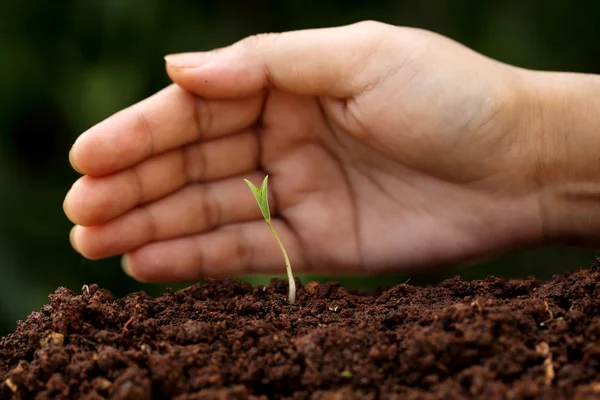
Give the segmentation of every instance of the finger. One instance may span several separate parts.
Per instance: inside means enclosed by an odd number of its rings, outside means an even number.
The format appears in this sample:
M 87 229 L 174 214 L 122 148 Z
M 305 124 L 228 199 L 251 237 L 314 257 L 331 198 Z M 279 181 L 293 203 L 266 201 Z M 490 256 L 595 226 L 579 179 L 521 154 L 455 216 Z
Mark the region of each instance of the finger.
M 210 181 L 257 170 L 259 148 L 257 139 L 253 131 L 246 130 L 239 134 L 204 142 L 198 142 L 150 158 L 126 170 L 102 177 L 82 176 L 73 186 L 65 198 L 63 206 L 66 214 L 73 223 L 84 226 L 94 225 L 104 223 L 140 205 L 156 200 L 176 191 L 191 182 Z
M 255 200 L 241 176 L 225 180 L 188 186 L 172 195 L 140 207 L 104 224 L 86 227 L 76 226 L 71 235 L 73 246 L 80 253 L 91 260 L 125 253 L 149 243 L 207 231 L 227 224 L 261 218 L 261 214 Z M 248 174 L 248 179 L 257 182 L 263 175 L 258 173 Z M 273 214 L 276 210 L 276 205 L 272 204 Z
M 259 93 L 267 86 L 300 94 L 323 95 L 344 98 L 359 93 L 390 69 L 394 55 L 387 51 L 376 52 L 377 48 L 390 34 L 390 26 L 374 22 L 366 22 L 347 27 L 295 31 L 276 34 L 266 34 L 249 37 L 229 47 L 206 53 L 183 53 L 165 57 L 169 76 L 173 81 L 196 94 L 210 98 L 222 98 L 243 97 Z M 361 74 L 368 66 L 375 74 Z
M 123 259 L 124 271 L 137 280 L 149 282 L 178 282 L 210 277 L 228 277 L 242 274 L 269 273 L 287 273 L 283 256 L 270 230 L 264 221 L 257 220 L 228 226 L 221 229 L 204 234 L 185 237 L 149 244 L 126 255 Z M 295 272 L 301 272 L 303 264 L 300 250 L 294 236 L 285 223 L 275 219 L 274 224 L 277 233 L 285 247 Z
M 233 100 L 205 100 L 190 93 L 175 85 L 171 85 L 158 93 L 112 116 L 83 133 L 75 142 L 69 155 L 72 166 L 80 173 L 95 176 L 107 175 L 131 166 L 149 157 L 198 140 L 206 140 L 230 134 L 251 126 L 258 118 L 262 105 L 262 98 L 258 97 Z

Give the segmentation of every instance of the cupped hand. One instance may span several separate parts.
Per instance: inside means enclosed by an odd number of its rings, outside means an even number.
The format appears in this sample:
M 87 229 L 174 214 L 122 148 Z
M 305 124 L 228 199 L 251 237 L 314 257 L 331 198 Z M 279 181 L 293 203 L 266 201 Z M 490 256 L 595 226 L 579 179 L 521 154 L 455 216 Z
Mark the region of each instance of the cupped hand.
M 527 133 L 528 103 L 523 93 L 523 75 L 518 69 L 491 60 L 449 39 L 426 31 L 365 22 L 344 27 L 253 36 L 226 48 L 204 53 L 187 53 L 167 57 L 167 71 L 174 84 L 151 97 L 116 114 L 80 135 L 69 154 L 73 167 L 83 175 L 66 195 L 64 210 L 76 225 L 71 233 L 72 244 L 84 257 L 95 259 L 123 254 L 127 273 L 141 281 L 178 281 L 213 276 L 284 272 L 283 258 L 243 177 L 259 184 L 265 174 L 270 175 L 270 198 L 275 227 L 289 253 L 295 273 L 346 274 L 407 273 L 416 269 L 482 257 L 541 240 L 541 222 L 532 160 L 537 140 Z

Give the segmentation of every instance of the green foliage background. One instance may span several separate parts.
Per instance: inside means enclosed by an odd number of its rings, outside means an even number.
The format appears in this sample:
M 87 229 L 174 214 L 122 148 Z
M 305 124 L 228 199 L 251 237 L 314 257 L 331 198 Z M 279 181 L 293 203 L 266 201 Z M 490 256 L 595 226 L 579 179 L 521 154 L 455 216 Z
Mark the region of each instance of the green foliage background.
M 68 241 L 69 222 L 62 213 L 62 199 L 77 176 L 69 167 L 67 156 L 71 144 L 81 132 L 115 112 L 154 93 L 169 83 L 164 72 L 163 55 L 174 52 L 209 49 L 227 45 L 249 34 L 346 24 L 366 19 L 433 30 L 453 38 L 491 57 L 527 68 L 600 73 L 600 49 L 599 38 L 600 1 L 567 2 L 554 0 L 496 1 L 319 0 L 211 0 L 7 0 L 2 2 L 0 15 L 0 335 L 14 330 L 15 323 L 46 303 L 48 295 L 59 285 L 79 291 L 83 284 L 95 282 L 112 290 L 118 297 L 141 288 L 154 295 L 162 293 L 164 285 L 143 285 L 132 281 L 121 272 L 117 259 L 92 262 L 83 259 L 71 250 Z M 460 273 L 467 279 L 480 278 L 492 273 L 506 277 L 533 275 L 547 279 L 551 274 L 590 265 L 595 252 L 560 248 L 549 248 L 520 252 L 468 266 L 462 266 L 433 275 L 411 277 L 412 283 L 429 284 Z M 408 278 L 400 277 L 344 279 L 343 284 L 367 289 L 379 284 L 392 284 Z M 253 277 L 252 281 L 267 280 L 271 277 Z

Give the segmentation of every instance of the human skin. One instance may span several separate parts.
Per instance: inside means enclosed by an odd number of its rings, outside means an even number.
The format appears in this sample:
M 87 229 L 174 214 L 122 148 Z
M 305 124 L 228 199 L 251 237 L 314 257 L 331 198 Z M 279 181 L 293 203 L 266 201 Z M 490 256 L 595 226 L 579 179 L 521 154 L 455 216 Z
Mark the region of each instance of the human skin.
M 76 140 L 69 157 L 74 168 L 83 175 L 65 197 L 64 210 L 75 226 L 71 232 L 72 246 L 86 258 L 96 259 L 123 254 L 126 273 L 141 281 L 180 281 L 208 277 L 284 272 L 282 256 L 243 178 L 259 184 L 268 173 L 274 225 L 290 256 L 295 273 L 344 274 L 408 273 L 494 255 L 516 248 L 551 243 L 597 244 L 600 211 L 599 158 L 593 144 L 600 140 L 600 78 L 593 75 L 543 72 L 521 69 L 487 58 L 449 39 L 431 32 L 368 21 L 344 27 L 258 35 L 216 51 L 166 56 L 167 73 L 175 84 L 93 126 Z

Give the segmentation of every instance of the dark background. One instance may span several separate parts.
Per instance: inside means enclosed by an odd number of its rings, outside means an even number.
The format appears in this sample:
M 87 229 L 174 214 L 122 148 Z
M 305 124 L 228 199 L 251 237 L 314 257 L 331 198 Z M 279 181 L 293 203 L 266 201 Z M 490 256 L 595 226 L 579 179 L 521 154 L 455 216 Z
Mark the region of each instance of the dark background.
M 164 72 L 163 55 L 181 51 L 204 50 L 227 45 L 250 34 L 347 24 L 367 19 L 434 30 L 455 39 L 488 56 L 526 68 L 600 73 L 600 45 L 599 38 L 600 1 L 576 2 L 540 0 L 518 1 L 358 1 L 290 0 L 286 1 L 118 0 L 7 0 L 0 7 L 0 335 L 14 330 L 15 322 L 41 307 L 57 286 L 66 286 L 77 291 L 85 284 L 96 282 L 120 296 L 132 291 L 143 289 L 154 295 L 160 294 L 165 286 L 139 284 L 126 277 L 118 266 L 118 259 L 91 262 L 83 259 L 71 249 L 68 240 L 70 224 L 62 212 L 62 199 L 78 175 L 70 169 L 67 156 L 71 144 L 80 133 L 115 112 L 152 94 L 169 83 Z M 448 270 L 437 275 L 413 276 L 411 283 L 429 284 L 460 273 L 466 279 L 482 278 L 489 274 L 510 277 L 536 276 L 546 278 L 555 273 L 588 266 L 593 260 L 595 252 L 560 248 L 547 248 L 515 253 L 490 261 Z M 343 284 L 368 289 L 380 283 L 390 284 L 405 281 L 407 276 L 388 278 L 344 279 Z M 271 279 L 259 276 L 252 281 Z

